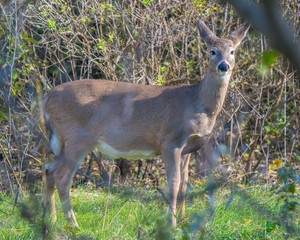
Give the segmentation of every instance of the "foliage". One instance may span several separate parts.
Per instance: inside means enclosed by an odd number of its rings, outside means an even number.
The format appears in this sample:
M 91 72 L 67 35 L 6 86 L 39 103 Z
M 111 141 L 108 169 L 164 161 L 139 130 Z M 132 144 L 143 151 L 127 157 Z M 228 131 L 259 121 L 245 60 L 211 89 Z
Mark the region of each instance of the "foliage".
M 0 189 L 9 191 L 12 197 L 16 197 L 21 186 L 28 189 L 35 189 L 40 185 L 41 175 L 41 167 L 45 159 L 47 137 L 45 133 L 41 117 L 43 98 L 51 88 L 64 82 L 88 78 L 102 78 L 114 81 L 127 81 L 141 84 L 164 85 L 172 85 L 182 83 L 192 84 L 202 79 L 206 71 L 208 60 L 207 47 L 198 35 L 195 23 L 200 18 L 204 19 L 211 29 L 220 37 L 226 36 L 243 22 L 229 5 L 214 1 L 195 0 L 191 1 L 154 1 L 150 0 L 136 1 L 89 1 L 46 0 L 34 4 L 22 5 L 18 8 L 1 7 L 0 29 Z M 237 52 L 237 62 L 229 89 L 226 105 L 214 129 L 213 145 L 220 146 L 227 145 L 226 152 L 222 150 L 218 160 L 223 165 L 214 170 L 218 176 L 225 175 L 229 183 L 245 184 L 257 181 L 273 185 L 282 207 L 280 213 L 289 229 L 288 219 L 299 209 L 297 194 L 299 178 L 296 173 L 299 169 L 299 80 L 299 75 L 287 59 L 269 47 L 269 42 L 252 28 L 246 39 Z M 140 168 L 137 162 L 131 163 L 133 171 L 130 182 L 150 188 L 154 185 L 159 186 L 166 176 L 161 159 L 149 160 Z M 281 2 L 285 17 L 299 33 L 299 7 L 288 0 Z M 74 180 L 75 185 L 82 181 L 99 186 L 94 177 L 102 174 L 92 170 L 91 182 L 86 176 L 86 170 L 80 169 Z M 191 176 L 193 180 L 206 165 L 201 163 L 199 157 L 203 155 L 198 153 L 193 158 Z M 271 220 L 266 225 L 267 232 L 271 232 L 278 227 L 278 221 Z M 237 232 L 233 237 L 229 233 L 222 236 L 230 239 L 244 237 Z M 116 167 L 114 173 L 118 179 L 120 170 Z M 250 224 L 245 220 L 244 225 Z

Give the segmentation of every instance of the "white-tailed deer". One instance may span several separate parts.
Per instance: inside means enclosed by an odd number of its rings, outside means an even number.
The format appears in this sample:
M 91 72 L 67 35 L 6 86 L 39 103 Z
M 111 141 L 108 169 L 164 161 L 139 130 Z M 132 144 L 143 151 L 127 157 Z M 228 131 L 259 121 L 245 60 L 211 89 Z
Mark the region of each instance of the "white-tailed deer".
M 185 197 L 188 179 L 188 168 L 190 153 L 199 149 L 202 143 L 202 139 L 211 133 L 217 117 L 221 110 L 226 94 L 228 85 L 235 62 L 235 50 L 247 33 L 250 25 L 245 25 L 233 32 L 225 39 L 217 38 L 207 27 L 203 21 L 199 19 L 198 26 L 201 38 L 207 43 L 210 53 L 210 58 L 207 72 L 203 80 L 195 85 L 159 86 L 143 85 L 103 80 L 81 80 L 62 84 L 54 88 L 47 96 L 45 100 L 45 119 L 51 129 L 50 145 L 55 155 L 55 162 L 47 162 L 44 167 L 45 206 L 51 206 L 53 216 L 56 220 L 54 197 L 54 189 L 56 185 L 65 215 L 74 226 L 78 226 L 69 198 L 69 189 L 74 174 L 87 154 L 91 152 L 94 148 L 98 148 L 101 152 L 114 158 L 123 157 L 130 159 L 149 158 L 153 156 L 161 155 L 164 159 L 170 196 L 169 205 L 169 210 L 172 215 L 172 224 L 176 225 L 176 207 L 177 197 L 181 210 L 181 216 L 185 211 Z

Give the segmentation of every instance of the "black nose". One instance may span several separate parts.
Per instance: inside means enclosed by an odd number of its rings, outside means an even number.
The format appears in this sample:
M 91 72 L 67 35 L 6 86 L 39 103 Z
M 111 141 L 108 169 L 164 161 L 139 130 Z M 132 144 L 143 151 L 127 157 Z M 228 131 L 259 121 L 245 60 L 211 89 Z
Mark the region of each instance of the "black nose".
M 218 66 L 218 70 L 221 72 L 225 72 L 229 71 L 230 67 L 227 63 L 223 61 L 224 62 L 221 62 Z

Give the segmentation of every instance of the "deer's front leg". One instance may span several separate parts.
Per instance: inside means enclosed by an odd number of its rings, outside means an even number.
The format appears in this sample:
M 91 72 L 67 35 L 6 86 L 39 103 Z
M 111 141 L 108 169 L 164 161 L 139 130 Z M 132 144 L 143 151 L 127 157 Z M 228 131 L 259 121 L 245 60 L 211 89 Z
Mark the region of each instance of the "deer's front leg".
M 169 188 L 170 199 L 169 206 L 169 212 L 171 213 L 172 217 L 172 225 L 175 226 L 176 224 L 176 207 L 177 199 L 180 183 L 180 167 L 181 153 L 181 149 L 178 148 L 172 149 L 169 148 L 162 151 L 162 155 L 165 162 L 166 171 L 167 175 L 167 180 Z
M 186 192 L 188 181 L 188 172 L 189 162 L 191 154 L 187 154 L 183 156 L 180 164 L 180 175 L 181 175 L 179 192 L 178 195 L 178 200 L 180 209 L 179 218 L 182 220 L 184 216 L 185 212 L 185 208 Z

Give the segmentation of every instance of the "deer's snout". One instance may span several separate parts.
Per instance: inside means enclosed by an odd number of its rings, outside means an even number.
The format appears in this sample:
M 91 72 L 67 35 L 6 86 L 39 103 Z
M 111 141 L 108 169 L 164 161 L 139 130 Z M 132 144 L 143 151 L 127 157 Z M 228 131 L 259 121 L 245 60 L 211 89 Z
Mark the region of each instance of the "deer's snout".
M 223 61 L 219 63 L 217 67 L 218 72 L 223 75 L 229 72 L 230 68 L 230 66 L 227 62 Z

